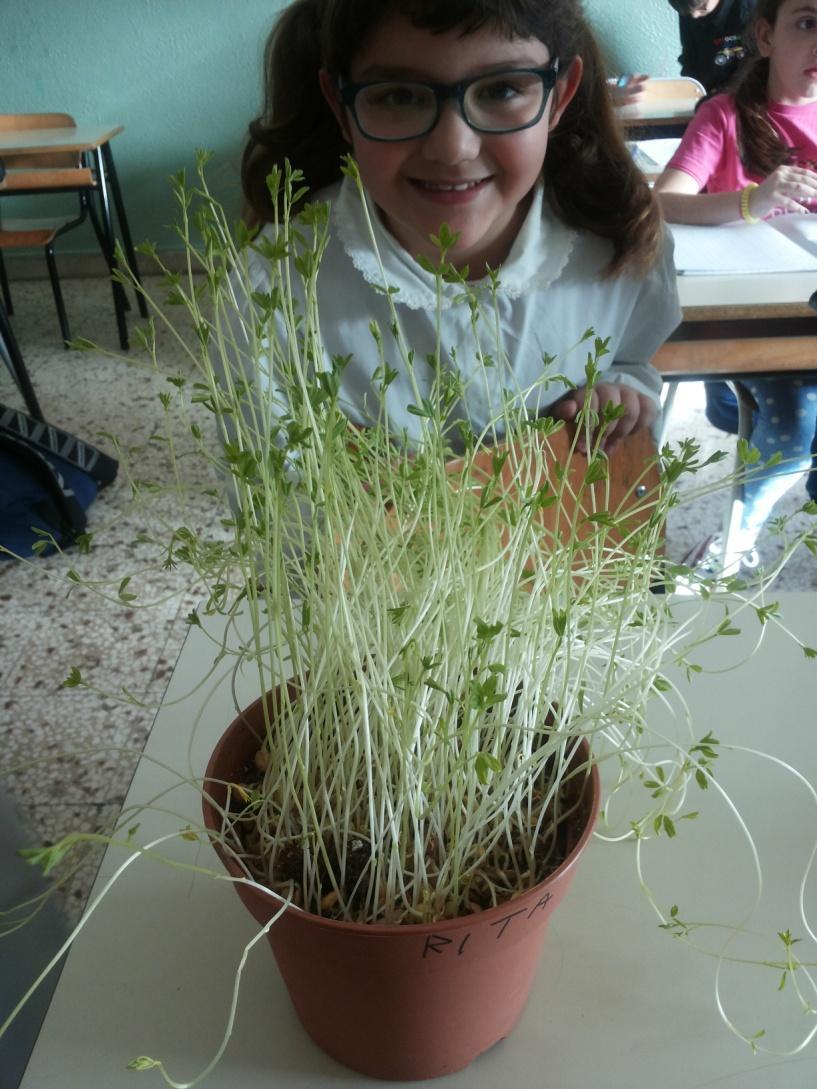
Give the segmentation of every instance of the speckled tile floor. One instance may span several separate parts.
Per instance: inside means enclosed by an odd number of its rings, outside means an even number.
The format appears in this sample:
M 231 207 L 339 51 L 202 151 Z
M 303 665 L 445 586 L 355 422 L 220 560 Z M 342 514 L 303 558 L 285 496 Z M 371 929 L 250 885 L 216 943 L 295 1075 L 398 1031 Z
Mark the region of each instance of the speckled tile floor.
M 130 607 L 119 607 L 84 591 L 68 593 L 67 570 L 76 565 L 86 577 L 105 579 L 140 571 L 147 553 L 137 541 L 141 520 L 130 508 L 130 486 L 121 472 L 115 483 L 102 490 L 89 512 L 89 529 L 98 534 L 91 556 L 78 559 L 75 550 L 28 565 L 0 562 L 0 768 L 8 769 L 0 785 L 17 803 L 33 843 L 53 842 L 74 828 L 103 828 L 117 817 L 140 752 L 165 689 L 187 628 L 184 619 L 196 597 L 187 595 L 181 571 L 159 572 L 133 582 L 140 598 Z M 107 431 L 129 446 L 141 445 L 162 422 L 158 395 L 167 385 L 143 367 L 96 353 L 78 353 L 62 349 L 49 284 L 29 281 L 14 284 L 14 329 L 47 420 L 113 454 L 111 440 L 99 434 Z M 65 279 L 63 286 L 73 333 L 116 352 L 116 336 L 109 285 L 100 279 Z M 82 664 L 83 675 L 109 692 L 125 687 L 146 706 L 127 705 L 88 690 L 60 687 L 73 665 Z M 64 900 L 69 915 L 76 918 L 87 895 L 94 871 L 93 860 L 66 883 Z M 146 479 L 168 479 L 163 446 L 149 444 L 139 459 L 139 472 Z M 212 479 L 201 479 L 185 515 L 201 524 L 214 518 L 214 500 L 202 494 Z M 24 407 L 4 366 L 0 375 L 0 403 Z M 177 347 L 167 338 L 160 342 L 163 359 L 183 373 L 188 365 Z M 161 600 L 145 608 L 141 602 Z
M 67 592 L 63 576 L 76 561 L 71 553 L 27 565 L 2 563 L 0 571 L 0 767 L 8 769 L 0 785 L 17 803 L 33 843 L 51 842 L 79 826 L 103 827 L 117 815 L 186 631 L 184 618 L 195 599 L 186 595 L 181 573 L 165 572 L 140 586 L 143 598 L 162 597 L 165 603 L 152 608 L 115 608 L 88 594 Z M 100 431 L 115 433 L 127 444 L 141 444 L 160 420 L 160 380 L 123 360 L 112 360 L 99 353 L 74 353 L 62 349 L 48 283 L 27 281 L 14 285 L 16 333 L 47 419 L 57 425 L 110 451 L 111 443 Z M 102 492 L 91 510 L 91 526 L 98 534 L 90 572 L 99 578 L 139 569 L 142 546 L 136 540 L 140 523 L 128 509 L 129 487 L 120 479 Z M 115 330 L 109 286 L 104 280 L 66 279 L 63 286 L 74 333 L 115 351 Z M 668 532 L 668 553 L 677 560 L 703 536 L 720 528 L 724 499 L 715 495 L 674 511 Z M 702 442 L 705 451 L 730 448 L 734 441 L 711 428 L 704 419 L 702 387 L 696 383 L 683 386 L 672 417 L 669 440 L 692 434 Z M 148 706 L 127 706 L 85 690 L 60 688 L 71 666 L 79 661 L 92 680 L 96 662 L 108 689 L 125 686 Z M 805 553 L 790 564 L 778 584 L 780 589 L 817 589 L 817 560 Z M 93 862 L 65 883 L 64 901 L 69 917 L 78 915 L 93 877 Z M 210 521 L 215 511 L 202 486 L 192 500 L 190 518 Z M 0 403 L 23 406 L 5 368 L 0 366 Z M 161 446 L 152 446 L 140 468 L 159 477 L 164 470 Z M 159 343 L 163 359 L 184 371 L 186 364 L 177 347 L 167 338 Z M 805 501 L 803 481 L 796 483 L 778 509 L 794 510 Z M 83 749 L 94 750 L 89 760 L 78 755 Z M 762 541 L 761 552 L 774 546 Z

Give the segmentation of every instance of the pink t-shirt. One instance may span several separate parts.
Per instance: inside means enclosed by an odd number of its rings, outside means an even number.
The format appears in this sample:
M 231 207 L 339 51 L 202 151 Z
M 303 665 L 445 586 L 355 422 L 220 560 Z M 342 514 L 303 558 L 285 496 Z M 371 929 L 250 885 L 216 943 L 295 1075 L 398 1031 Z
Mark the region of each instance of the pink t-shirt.
M 751 181 L 763 181 L 762 176 L 747 174 L 739 156 L 737 146 L 735 102 L 732 95 L 720 94 L 703 103 L 688 126 L 679 146 L 667 165 L 690 175 L 707 192 L 737 191 Z M 768 117 L 778 132 L 783 143 L 796 150 L 791 160 L 793 164 L 817 169 L 817 102 L 794 106 L 771 102 L 768 106 Z

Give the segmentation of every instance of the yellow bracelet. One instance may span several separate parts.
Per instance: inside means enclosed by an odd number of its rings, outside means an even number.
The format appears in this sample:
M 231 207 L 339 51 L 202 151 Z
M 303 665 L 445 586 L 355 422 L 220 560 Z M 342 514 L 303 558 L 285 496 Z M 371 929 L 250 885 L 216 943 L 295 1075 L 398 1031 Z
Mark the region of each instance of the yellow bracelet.
M 750 224 L 757 224 L 761 222 L 760 219 L 751 214 L 749 204 L 750 196 L 753 191 L 758 188 L 758 184 L 753 182 L 748 182 L 742 189 L 740 195 L 740 212 L 743 220 Z

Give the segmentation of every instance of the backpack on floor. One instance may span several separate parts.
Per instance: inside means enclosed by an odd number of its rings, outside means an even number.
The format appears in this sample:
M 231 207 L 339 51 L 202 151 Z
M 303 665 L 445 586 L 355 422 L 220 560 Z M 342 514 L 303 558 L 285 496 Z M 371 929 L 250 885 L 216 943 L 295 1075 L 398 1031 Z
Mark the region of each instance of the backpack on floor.
M 53 553 L 56 549 L 51 536 L 61 550 L 70 547 L 86 529 L 86 511 L 94 500 L 100 487 L 114 478 L 117 467 L 115 460 L 59 430 L 42 424 L 19 412 L 14 412 L 12 426 L 0 426 L 0 544 L 15 556 L 28 557 Z M 14 558 L 0 551 L 0 560 Z M 69 456 L 58 453 L 55 446 Z

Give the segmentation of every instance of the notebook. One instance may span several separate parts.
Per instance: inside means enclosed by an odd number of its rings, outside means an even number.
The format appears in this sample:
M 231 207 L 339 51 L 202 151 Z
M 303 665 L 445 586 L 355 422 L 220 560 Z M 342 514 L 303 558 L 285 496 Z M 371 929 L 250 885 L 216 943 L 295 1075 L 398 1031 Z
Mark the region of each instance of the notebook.
M 758 224 L 740 222 L 714 226 L 702 226 L 682 224 L 669 224 L 675 244 L 675 265 L 679 275 L 733 274 L 817 271 L 817 214 L 793 213 L 777 216 Z

